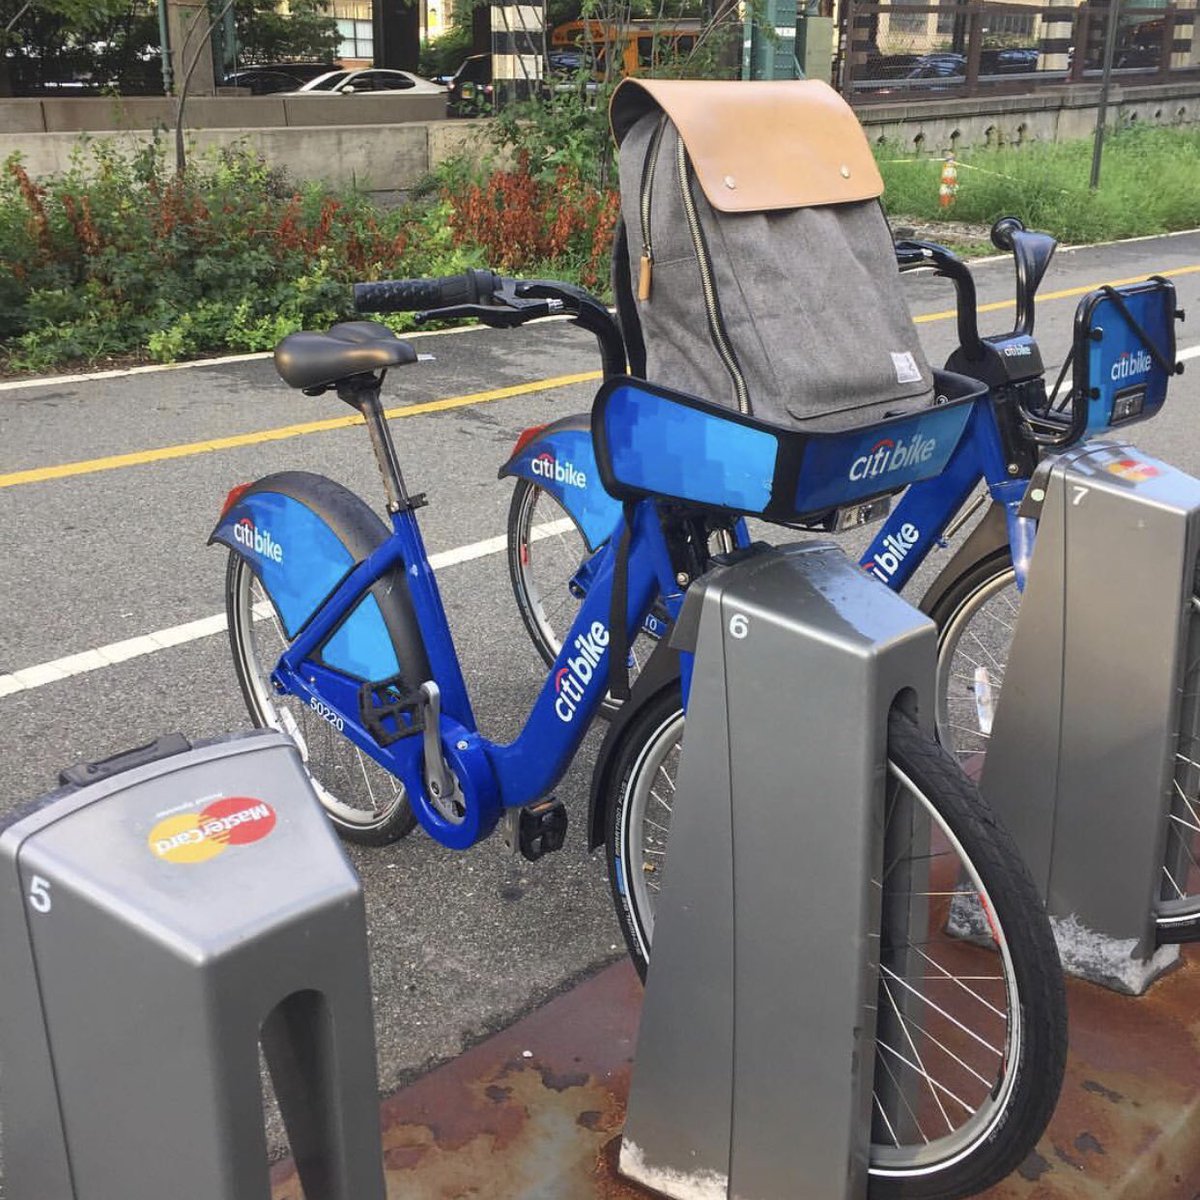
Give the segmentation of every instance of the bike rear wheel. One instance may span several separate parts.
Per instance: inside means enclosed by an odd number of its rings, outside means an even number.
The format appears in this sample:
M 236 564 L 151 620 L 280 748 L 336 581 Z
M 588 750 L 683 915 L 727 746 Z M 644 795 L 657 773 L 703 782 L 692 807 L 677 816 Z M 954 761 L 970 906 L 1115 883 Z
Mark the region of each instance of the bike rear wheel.
M 256 727 L 276 729 L 289 736 L 298 748 L 320 803 L 341 837 L 352 842 L 378 846 L 392 843 L 415 828 L 416 820 L 401 782 L 359 749 L 298 697 L 276 693 L 269 676 L 288 643 L 274 606 L 245 558 L 231 551 L 226 574 L 226 611 L 235 672 L 251 719 Z
M 870 1193 L 874 1200 L 944 1200 L 983 1189 L 1013 1170 L 1041 1135 L 1055 1104 L 1065 1061 L 1065 1000 L 1057 952 L 1039 897 L 1013 846 L 952 759 L 899 712 L 890 717 L 887 804 L 881 817 L 887 862 L 882 881 L 884 922 L 878 976 L 878 1011 L 885 1015 L 877 1032 Z M 653 936 L 655 904 L 667 871 L 666 843 L 678 795 L 674 788 L 684 721 L 677 687 L 656 695 L 632 720 L 614 766 L 615 786 L 608 799 L 608 858 L 610 882 L 630 954 L 644 978 Z
M 1002 688 L 1020 606 L 1020 596 L 1008 549 L 1003 549 L 974 564 L 950 588 L 930 614 L 939 630 L 937 681 L 937 727 L 939 741 L 954 754 L 968 775 L 979 778 L 991 733 L 991 723 Z M 1154 917 L 1160 943 L 1200 940 L 1200 636 L 1200 586 L 1190 600 L 1175 773 L 1160 891 Z

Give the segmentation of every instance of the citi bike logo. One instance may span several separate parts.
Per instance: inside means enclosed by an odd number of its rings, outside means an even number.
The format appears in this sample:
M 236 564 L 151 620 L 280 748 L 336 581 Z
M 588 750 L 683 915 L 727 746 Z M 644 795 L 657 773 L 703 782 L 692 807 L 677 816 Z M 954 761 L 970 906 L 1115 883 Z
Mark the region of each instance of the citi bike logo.
M 241 545 L 276 563 L 281 563 L 283 559 L 283 549 L 273 538 L 268 531 L 257 529 L 250 517 L 244 517 L 233 526 L 233 538 Z
M 885 438 L 876 443 L 868 453 L 856 459 L 851 466 L 848 479 L 855 481 L 870 479 L 908 467 L 920 465 L 929 462 L 937 447 L 937 439 L 924 437 L 917 432 L 906 442 Z
M 555 689 L 558 695 L 555 705 L 555 713 L 563 723 L 571 723 L 578 706 L 586 693 L 587 687 L 596 674 L 596 670 L 603 658 L 609 641 L 609 632 L 600 621 L 594 621 L 587 633 L 578 635 L 573 644 L 578 656 L 567 659 L 565 666 L 559 669 L 555 677 Z
M 567 460 L 558 461 L 549 451 L 544 451 L 531 459 L 531 469 L 534 475 L 569 486 L 582 489 L 587 487 L 587 475 Z
M 1111 380 L 1116 381 L 1124 380 L 1134 375 L 1142 374 L 1149 371 L 1152 365 L 1152 360 L 1149 354 L 1143 349 L 1139 349 L 1135 354 L 1124 353 L 1113 366 L 1111 370 Z
M 885 583 L 889 582 L 909 553 L 919 540 L 921 532 L 913 525 L 907 522 L 894 534 L 889 534 L 884 538 L 883 549 L 864 565 L 864 569 Z

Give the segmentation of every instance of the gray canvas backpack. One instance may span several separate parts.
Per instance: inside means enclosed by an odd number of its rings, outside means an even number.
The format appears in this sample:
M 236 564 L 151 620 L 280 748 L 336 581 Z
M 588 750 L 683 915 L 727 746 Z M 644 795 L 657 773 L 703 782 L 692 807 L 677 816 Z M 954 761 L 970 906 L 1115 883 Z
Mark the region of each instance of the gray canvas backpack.
M 778 423 L 829 429 L 861 425 L 928 405 L 933 401 L 933 379 L 900 288 L 892 240 L 878 200 L 883 184 L 863 131 L 848 104 L 821 82 L 730 82 L 626 79 L 612 97 L 611 122 L 617 142 L 627 266 L 618 254 L 613 271 L 629 271 L 628 281 L 616 279 L 619 314 L 629 342 L 645 342 L 645 378 Z

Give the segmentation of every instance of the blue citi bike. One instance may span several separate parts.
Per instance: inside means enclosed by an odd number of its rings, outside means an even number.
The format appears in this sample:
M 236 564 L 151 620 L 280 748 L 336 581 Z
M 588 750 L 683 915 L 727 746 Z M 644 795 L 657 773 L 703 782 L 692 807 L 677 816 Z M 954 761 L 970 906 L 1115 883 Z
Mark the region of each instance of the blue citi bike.
M 745 516 L 788 525 L 816 524 L 819 514 L 873 503 L 882 494 L 943 472 L 978 407 L 980 384 L 949 372 L 936 375 L 942 405 L 869 426 L 819 434 L 781 428 L 625 376 L 621 337 L 604 307 L 575 288 L 472 273 L 450 279 L 357 285 L 359 310 L 426 309 L 513 325 L 561 311 L 598 336 L 610 376 L 596 396 L 591 425 L 595 467 L 624 507 L 625 532 L 604 541 L 589 559 L 589 581 L 521 732 L 508 745 L 491 741 L 479 730 L 416 517 L 426 498 L 407 489 L 379 397 L 386 371 L 418 361 L 415 351 L 381 324 L 363 320 L 287 337 L 276 350 L 276 366 L 286 383 L 311 395 L 332 391 L 364 417 L 383 482 L 388 523 L 339 483 L 302 471 L 275 474 L 231 490 L 211 539 L 228 550 L 227 611 L 235 670 L 253 722 L 285 731 L 295 743 L 329 818 L 347 839 L 383 845 L 416 827 L 448 846 L 465 850 L 501 827 L 511 847 L 532 860 L 563 846 L 567 811 L 552 794 L 604 700 L 613 665 L 657 611 L 673 616 L 689 583 L 707 570 L 716 544 L 732 544 Z M 889 719 L 880 825 L 886 858 L 877 881 L 883 918 L 876 972 L 880 1009 L 896 1015 L 877 1032 L 869 1183 L 874 1199 L 964 1197 L 1011 1172 L 1040 1136 L 1057 1098 L 1065 1060 L 1065 1003 L 1056 950 L 1036 889 L 1010 841 L 960 768 L 897 698 Z M 612 834 L 627 794 L 670 811 L 674 786 L 668 755 L 677 753 L 692 660 L 662 638 L 600 750 L 593 783 L 593 823 L 608 828 L 608 866 L 617 899 L 625 872 L 661 881 L 662 864 L 648 847 L 635 867 Z M 926 448 L 886 475 L 855 469 L 887 442 Z M 650 930 L 633 930 L 618 903 L 636 964 L 644 971 Z M 953 905 L 980 916 L 976 922 L 952 921 Z
M 1104 431 L 1121 429 L 1160 411 L 1175 364 L 1176 297 L 1166 279 L 1097 290 L 1080 300 L 1071 352 L 1054 386 L 1047 388 L 1041 351 L 1033 335 L 1036 292 L 1055 251 L 1055 240 L 1006 217 L 992 229 L 995 245 L 1014 254 L 1017 296 L 1015 329 L 997 336 L 979 336 L 975 284 L 967 265 L 941 246 L 900 241 L 896 248 L 900 270 L 928 269 L 951 280 L 956 290 L 958 345 L 946 368 L 983 381 L 988 397 L 973 407 L 964 434 L 940 473 L 914 483 L 892 509 L 889 496 L 817 515 L 817 526 L 837 531 L 881 520 L 881 527 L 859 560 L 862 569 L 894 590 L 903 589 L 923 562 L 986 504 L 982 518 L 929 586 L 919 604 L 939 628 L 936 728 L 939 740 L 976 779 L 986 752 L 1037 527 L 1019 511 L 1039 461 Z M 501 474 L 516 477 L 508 528 L 509 569 L 518 608 L 536 648 L 548 662 L 559 648 L 557 629 L 589 590 L 597 552 L 621 525 L 621 504 L 599 485 L 588 418 L 570 417 L 522 435 Z M 1161 943 L 1200 938 L 1200 783 L 1195 746 L 1181 745 L 1155 922 Z M 670 827 L 665 814 L 628 789 L 609 814 L 614 828 L 593 827 L 593 842 L 616 841 L 627 865 L 614 884 L 634 955 L 648 953 L 657 883 L 654 867 Z M 851 476 L 888 481 L 898 463 L 924 448 L 883 436 L 851 467 Z M 672 617 L 669 603 L 657 603 L 630 651 L 630 671 L 636 674 Z M 745 525 L 738 522 L 724 534 L 730 546 L 748 543 Z M 1191 693 L 1200 685 L 1199 661 L 1184 688 Z M 667 768 L 673 760 L 666 733 L 660 751 Z M 626 334 L 637 325 L 621 311 Z

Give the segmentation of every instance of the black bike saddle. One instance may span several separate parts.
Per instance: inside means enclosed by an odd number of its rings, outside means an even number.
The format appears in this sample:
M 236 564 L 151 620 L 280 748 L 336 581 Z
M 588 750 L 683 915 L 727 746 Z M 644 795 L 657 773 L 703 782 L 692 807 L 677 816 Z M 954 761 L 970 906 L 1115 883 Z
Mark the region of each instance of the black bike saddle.
M 353 321 L 334 325 L 325 333 L 303 331 L 285 337 L 274 350 L 274 361 L 278 374 L 290 386 L 300 390 L 327 386 L 352 376 L 416 362 L 418 357 L 414 349 L 383 324 L 371 321 Z

